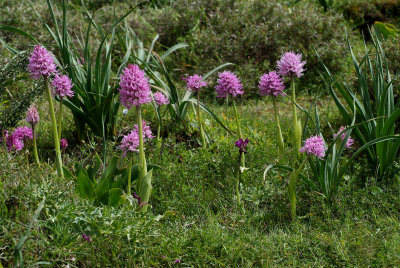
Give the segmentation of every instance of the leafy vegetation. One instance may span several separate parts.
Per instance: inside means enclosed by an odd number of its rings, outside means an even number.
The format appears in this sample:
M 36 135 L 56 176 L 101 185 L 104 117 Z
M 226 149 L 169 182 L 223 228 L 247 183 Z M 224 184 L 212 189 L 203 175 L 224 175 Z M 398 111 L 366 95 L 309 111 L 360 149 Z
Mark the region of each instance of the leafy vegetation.
M 269 101 L 265 104 L 252 102 L 238 108 L 243 120 L 242 127 L 250 141 L 246 160 L 247 172 L 243 174 L 242 191 L 242 201 L 247 209 L 244 215 L 235 209 L 235 170 L 231 168 L 236 165 L 234 139 L 210 120 L 205 126 L 217 142 L 210 151 L 187 149 L 187 143 L 176 143 L 173 136 L 164 139 L 165 150 L 161 156 L 151 149 L 147 160 L 163 167 L 154 176 L 151 214 L 142 215 L 127 205 L 117 207 L 95 206 L 75 194 L 75 182 L 71 180 L 62 180 L 55 176 L 51 166 L 43 163 L 40 168 L 31 163 L 27 169 L 23 155 L 15 155 L 9 169 L 5 161 L 1 161 L 1 176 L 9 215 L 4 219 L 0 242 L 3 248 L 1 261 L 4 267 L 14 264 L 13 252 L 14 246 L 13 240 L 26 233 L 26 227 L 43 196 L 46 195 L 46 203 L 34 228 L 22 251 L 26 266 L 41 261 L 59 265 L 69 264 L 90 266 L 101 263 L 105 265 L 124 265 L 128 262 L 146 266 L 174 265 L 174 259 L 181 259 L 181 265 L 189 266 L 214 265 L 257 265 L 285 266 L 324 265 L 398 265 L 399 218 L 397 209 L 400 204 L 397 175 L 392 182 L 378 185 L 369 168 L 365 168 L 365 157 L 359 158 L 346 174 L 336 199 L 331 207 L 326 206 L 321 196 L 310 188 L 300 179 L 298 191 L 299 206 L 297 223 L 290 223 L 286 189 L 286 174 L 274 172 L 269 174 L 263 183 L 263 169 L 278 156 L 277 146 L 273 141 L 276 135 L 272 116 L 264 119 L 261 115 L 268 111 L 272 112 L 272 105 Z M 68 167 L 83 161 L 79 156 L 87 156 L 97 144 L 70 145 L 66 162 Z M 322 109 L 320 113 L 323 126 L 326 121 L 338 121 L 340 117 L 337 111 Z M 234 111 L 212 106 L 213 110 L 224 113 L 227 126 L 234 128 Z M 282 129 L 287 129 L 291 124 L 290 118 L 281 116 Z M 290 113 L 290 104 L 281 105 L 282 114 Z M 52 143 L 43 130 L 41 143 Z M 331 100 L 321 99 L 321 107 L 328 107 Z M 86 243 L 81 233 L 91 236 L 91 243 Z M 330 131 L 322 130 L 325 136 L 330 137 Z M 303 99 L 299 104 L 304 105 L 307 99 Z M 288 157 L 286 164 L 292 161 Z
M 330 92 L 342 116 L 345 120 L 346 124 L 350 124 L 354 114 L 356 114 L 357 123 L 366 122 L 354 131 L 361 147 L 375 140 L 384 137 L 394 135 L 397 120 L 400 116 L 400 102 L 394 98 L 393 82 L 397 77 L 391 78 L 387 60 L 378 38 L 374 38 L 372 44 L 371 52 L 366 46 L 366 53 L 361 62 L 358 62 L 349 43 L 349 49 L 351 53 L 358 80 L 358 89 L 360 97 L 344 82 L 339 82 L 330 72 L 325 66 L 329 78 L 329 82 L 332 87 Z M 379 143 L 372 147 L 367 148 L 368 157 L 372 165 L 379 169 L 379 174 L 382 178 L 389 171 L 397 156 L 400 146 L 400 139 L 389 140 Z
M 345 6 L 360 2 L 356 0 L 312 1 L 290 1 L 154 0 L 141 3 L 134 1 L 45 0 L 20 2 L 0 1 L 0 44 L 3 48 L 0 54 L 0 267 L 48 266 L 83 267 L 231 266 L 235 267 L 328 266 L 399 266 L 400 216 L 399 120 L 400 116 L 397 75 L 398 26 L 394 20 L 374 22 L 373 31 L 364 39 L 349 29 L 358 26 L 356 21 L 344 21 Z M 41 22 L 43 28 L 32 21 L 34 17 Z M 47 100 L 41 96 L 44 88 Z M 60 106 L 52 106 L 55 99 Z

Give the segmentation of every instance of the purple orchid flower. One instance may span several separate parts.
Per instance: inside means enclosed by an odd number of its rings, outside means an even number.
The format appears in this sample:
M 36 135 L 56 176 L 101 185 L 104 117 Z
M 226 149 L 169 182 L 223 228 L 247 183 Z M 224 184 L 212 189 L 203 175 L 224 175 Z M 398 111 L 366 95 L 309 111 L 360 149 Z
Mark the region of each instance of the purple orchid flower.
M 142 202 L 142 200 L 140 196 L 139 197 L 135 191 L 133 194 L 133 197 L 138 200 L 139 209 L 140 208 L 141 208 L 145 205 L 149 203 L 147 202 Z
M 91 242 L 91 237 L 87 235 L 84 233 L 82 233 L 82 235 L 83 239 L 87 241 L 87 242 Z
M 245 148 L 249 142 L 249 141 L 246 137 L 246 140 L 240 139 L 239 140 L 235 142 L 235 146 L 239 148 L 240 155 L 242 153 L 247 153 L 247 150 L 246 152 Z

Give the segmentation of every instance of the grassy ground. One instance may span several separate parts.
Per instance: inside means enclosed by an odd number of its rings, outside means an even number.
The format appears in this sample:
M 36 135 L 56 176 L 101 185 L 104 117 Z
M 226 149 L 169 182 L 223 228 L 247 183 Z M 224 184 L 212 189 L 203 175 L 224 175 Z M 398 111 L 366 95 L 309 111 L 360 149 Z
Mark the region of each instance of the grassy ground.
M 39 168 L 26 160 L 24 154 L 12 155 L 8 162 L 1 151 L 0 176 L 8 213 L 1 218 L 0 241 L 0 261 L 4 267 L 15 265 L 14 246 L 26 231 L 39 202 L 46 196 L 45 205 L 33 227 L 31 234 L 21 250 L 25 265 L 32 266 L 40 262 L 62 267 L 175 266 L 228 266 L 232 267 L 307 266 L 400 266 L 400 221 L 399 214 L 400 200 L 399 187 L 395 182 L 377 183 L 371 175 L 372 171 L 361 157 L 348 175 L 341 188 L 338 197 L 332 205 L 327 205 L 319 193 L 311 191 L 302 181 L 298 188 L 298 222 L 291 223 L 287 195 L 287 174 L 280 172 L 270 172 L 263 182 L 263 173 L 266 166 L 277 161 L 277 146 L 274 142 L 276 133 L 272 118 L 272 105 L 268 102 L 253 102 L 239 106 L 244 134 L 250 141 L 246 162 L 249 169 L 243 176 L 242 197 L 245 207 L 245 214 L 237 209 L 234 191 L 235 171 L 237 160 L 237 151 L 234 145 L 234 138 L 208 118 L 205 126 L 212 140 L 207 150 L 197 147 L 197 136 L 172 135 L 164 139 L 164 145 L 161 153 L 156 152 L 154 143 L 147 147 L 148 162 L 159 164 L 162 168 L 155 172 L 150 212 L 146 215 L 136 212 L 127 204 L 116 208 L 103 206 L 95 207 L 79 197 L 74 191 L 75 185 L 74 180 L 57 178 L 52 167 L 51 138 L 47 129 L 46 104 L 40 105 L 42 124 L 40 128 L 39 153 L 43 163 Z M 70 170 L 74 164 L 83 160 L 98 146 L 93 138 L 79 146 L 73 139 L 72 117 L 67 116 L 64 126 L 64 135 L 72 142 L 65 156 L 65 164 Z M 324 126 L 328 119 L 335 127 L 340 125 L 336 111 L 330 108 L 329 100 L 322 100 L 319 104 Z M 289 106 L 285 102 L 281 108 L 281 120 L 285 141 L 289 140 L 291 122 Z M 234 129 L 233 108 L 225 105 L 212 105 L 212 109 L 218 112 L 230 128 Z M 121 116 L 119 129 L 133 124 L 133 115 Z M 121 153 L 115 148 L 119 142 L 110 142 L 108 155 Z M 291 165 L 289 145 L 281 163 Z M 145 111 L 145 118 L 151 120 L 155 115 L 150 111 Z M 90 244 L 83 239 L 82 233 L 91 236 Z M 328 139 L 332 135 L 327 128 L 324 137 Z M 306 104 L 310 100 L 302 98 L 301 103 Z M 121 165 L 125 165 L 125 160 L 121 159 Z

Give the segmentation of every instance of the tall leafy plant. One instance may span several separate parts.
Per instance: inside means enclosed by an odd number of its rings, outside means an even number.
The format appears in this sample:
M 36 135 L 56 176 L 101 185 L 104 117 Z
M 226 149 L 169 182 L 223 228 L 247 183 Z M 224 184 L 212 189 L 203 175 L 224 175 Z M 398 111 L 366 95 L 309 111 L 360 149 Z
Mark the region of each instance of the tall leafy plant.
M 105 205 L 116 206 L 124 201 L 123 193 L 130 195 L 129 194 L 131 189 L 127 188 L 129 184 L 128 182 L 129 172 L 132 181 L 136 181 L 139 176 L 139 170 L 138 165 L 133 165 L 129 170 L 125 168 L 119 168 L 117 164 L 118 162 L 118 157 L 114 156 L 110 159 L 108 164 L 102 162 L 99 156 L 95 154 L 92 162 L 88 165 L 84 164 L 76 165 L 75 170 L 75 175 L 70 175 L 71 178 L 76 180 L 76 191 L 81 197 L 89 200 L 95 205 Z M 148 169 L 157 169 L 160 167 L 153 164 L 149 164 Z
M 126 55 L 130 55 L 126 59 L 137 64 L 144 70 L 150 79 L 151 87 L 161 91 L 167 95 L 170 101 L 168 108 L 170 116 L 173 122 L 183 124 L 184 128 L 188 130 L 187 114 L 190 104 L 198 105 L 218 123 L 231 134 L 232 133 L 222 122 L 205 104 L 200 101 L 198 103 L 194 93 L 189 91 L 179 91 L 179 87 L 172 77 L 170 72 L 164 62 L 165 59 L 172 53 L 179 49 L 187 47 L 188 45 L 184 43 L 179 43 L 173 46 L 160 55 L 154 51 L 154 47 L 158 39 L 158 34 L 152 41 L 150 48 L 145 48 L 142 41 L 138 37 L 134 31 L 126 24 L 124 24 L 123 31 L 124 35 L 118 35 L 119 44 Z M 207 79 L 216 72 L 232 64 L 233 63 L 225 63 L 215 68 L 203 76 L 203 81 Z M 161 114 L 157 111 L 159 120 L 161 120 Z M 200 129 L 200 125 L 196 127 Z
M 340 81 L 335 78 L 325 65 L 324 66 L 327 76 L 327 80 L 330 86 L 330 92 L 340 113 L 347 124 L 351 124 L 353 114 L 356 114 L 356 123 L 365 123 L 354 129 L 356 139 L 362 147 L 376 140 L 386 136 L 393 136 L 395 132 L 396 123 L 400 116 L 400 102 L 395 100 L 393 90 L 393 82 L 397 77 L 392 78 L 389 69 L 389 63 L 382 48 L 381 43 L 377 37 L 373 35 L 370 50 L 365 44 L 365 54 L 360 63 L 356 58 L 348 40 L 348 46 L 357 76 L 357 89 L 354 89 L 344 81 Z M 387 172 L 392 165 L 399 151 L 400 145 L 400 139 L 390 139 L 375 144 L 374 146 L 370 146 L 366 149 L 369 162 L 379 170 L 379 177 L 387 176 Z
M 101 168 L 106 165 L 104 164 L 96 153 L 94 160 L 94 163 L 87 167 L 83 166 L 78 166 L 76 169 L 76 192 L 83 198 L 88 199 L 96 205 L 108 205 L 115 206 L 122 202 L 123 189 L 128 173 L 126 169 L 118 169 L 117 167 L 118 157 L 113 157 L 101 173 Z
M 322 193 L 328 202 L 331 202 L 336 196 L 345 173 L 350 166 L 354 164 L 355 159 L 365 150 L 380 143 L 390 141 L 399 140 L 400 137 L 395 135 L 380 137 L 370 141 L 355 149 L 358 149 L 348 158 L 344 157 L 344 151 L 354 145 L 348 143 L 351 139 L 350 135 L 353 131 L 369 122 L 363 122 L 356 124 L 356 113 L 354 113 L 350 127 L 345 128 L 341 128 L 337 134 L 333 135 L 333 139 L 326 151 L 326 155 L 323 159 L 315 158 L 308 158 L 309 165 L 313 175 L 313 179 L 310 180 L 306 178 L 305 182 L 309 184 L 312 188 Z M 315 128 L 315 132 L 321 136 L 321 131 L 319 114 L 315 105 L 315 120 L 313 121 Z
M 334 137 L 331 143 L 328 144 L 325 139 L 326 149 L 324 157 L 307 157 L 303 163 L 301 168 L 296 169 L 295 166 L 291 167 L 277 164 L 271 164 L 267 166 L 264 172 L 264 181 L 268 171 L 272 169 L 279 169 L 292 172 L 290 174 L 289 187 L 294 187 L 290 185 L 290 181 L 296 181 L 298 176 L 306 183 L 314 190 L 320 192 L 327 202 L 332 202 L 336 196 L 343 180 L 343 176 L 348 169 L 354 162 L 361 153 L 378 144 L 390 141 L 396 141 L 400 140 L 400 135 L 390 135 L 371 140 L 361 146 L 348 158 L 344 157 L 344 149 L 349 148 L 348 143 L 351 133 L 364 125 L 369 123 L 368 121 L 355 124 L 356 120 L 356 113 L 354 113 L 349 127 L 341 129 Z M 303 137 L 308 136 L 310 132 L 322 138 L 320 123 L 320 119 L 315 100 L 308 111 L 300 109 L 307 114 L 306 120 L 306 124 L 303 130 Z M 300 173 L 307 161 L 312 175 L 312 177 Z M 292 198 L 295 200 L 295 189 L 291 189 Z M 291 212 L 295 219 L 295 204 Z M 311 117 L 311 112 L 314 107 L 314 118 Z M 306 127 L 308 122 L 310 122 L 310 130 Z
M 51 27 L 37 11 L 36 13 L 58 48 L 57 55 L 59 55 L 57 64 L 67 73 L 69 78 L 71 78 L 74 85 L 73 89 L 77 94 L 71 99 L 64 99 L 63 102 L 72 112 L 79 137 L 83 139 L 85 131 L 87 125 L 95 135 L 103 138 L 104 142 L 107 137 L 115 131 L 116 118 L 119 107 L 119 103 L 116 90 L 116 86 L 112 82 L 115 76 L 119 74 L 121 68 L 115 73 L 112 69 L 112 53 L 116 30 L 117 25 L 127 16 L 133 11 L 133 9 L 128 11 L 125 15 L 115 20 L 110 28 L 105 32 L 97 25 L 92 16 L 86 9 L 82 1 L 82 7 L 86 13 L 88 20 L 87 30 L 84 40 L 78 40 L 78 42 L 71 37 L 68 31 L 68 5 L 65 0 L 61 0 L 62 10 L 62 14 L 60 18 L 56 17 L 56 11 L 50 0 L 46 0 L 48 7 L 53 28 Z M 18 33 L 28 38 L 37 43 L 37 40 L 27 33 L 14 27 L 8 26 L 1 26 L 0 29 L 6 30 Z M 100 43 L 96 49 L 91 48 L 90 36 L 93 28 L 100 37 Z M 129 49 L 121 61 L 121 66 L 124 65 L 129 57 L 130 50 Z M 80 43 L 80 47 L 76 47 L 76 43 Z

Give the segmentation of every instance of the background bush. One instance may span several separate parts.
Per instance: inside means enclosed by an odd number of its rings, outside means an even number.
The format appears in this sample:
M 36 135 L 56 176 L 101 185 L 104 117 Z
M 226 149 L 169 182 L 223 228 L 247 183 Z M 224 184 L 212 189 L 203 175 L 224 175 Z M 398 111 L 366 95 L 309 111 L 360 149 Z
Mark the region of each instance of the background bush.
M 169 46 L 179 41 L 190 43 L 190 50 L 180 51 L 177 60 L 182 66 L 185 72 L 204 72 L 213 66 L 226 62 L 233 62 L 243 78 L 248 93 L 254 94 L 257 89 L 257 80 L 262 73 L 275 68 L 276 61 L 284 51 L 292 50 L 303 53 L 308 71 L 302 80 L 303 88 L 314 89 L 320 85 L 320 78 L 318 74 L 319 64 L 313 48 L 317 49 L 324 61 L 336 73 L 344 72 L 346 68 L 344 61 L 346 52 L 344 30 L 346 23 L 343 16 L 335 14 L 323 14 L 315 4 L 300 3 L 293 6 L 287 6 L 285 1 L 244 1 L 200 0 L 194 1 L 178 0 L 160 10 L 155 10 L 147 15 L 156 31 L 160 33 L 160 42 Z M 353 38 L 353 34 L 349 35 Z
M 179 42 L 187 42 L 191 46 L 171 56 L 167 62 L 170 68 L 178 69 L 175 78 L 196 72 L 203 73 L 224 62 L 232 62 L 236 64 L 235 69 L 242 77 L 248 98 L 256 95 L 258 78 L 263 73 L 275 68 L 275 63 L 283 51 L 292 50 L 303 53 L 307 70 L 301 81 L 302 85 L 299 89 L 310 91 L 320 88 L 323 84 L 319 74 L 320 66 L 313 48 L 316 49 L 329 69 L 338 76 L 351 77 L 349 57 L 347 53 L 344 31 L 347 27 L 352 44 L 356 47 L 363 47 L 358 29 L 359 24 L 367 24 L 372 13 L 381 14 L 373 17 L 396 24 L 397 7 L 395 1 L 380 0 L 372 3 L 358 0 L 335 1 L 335 7 L 325 14 L 315 1 L 297 1 L 229 0 L 170 0 L 146 2 L 127 18 L 129 24 L 148 48 L 156 33 L 161 34 L 154 50 L 159 52 Z M 6 0 L 0 3 L 1 14 L 0 25 L 16 25 L 34 35 L 38 40 L 47 45 L 51 45 L 51 39 L 40 24 L 31 24 L 31 18 L 36 16 L 32 8 L 19 1 Z M 109 26 L 114 16 L 118 17 L 137 4 L 139 1 L 119 1 L 100 0 L 96 1 L 85 1 L 88 8 L 100 25 Z M 78 0 L 71 0 L 69 18 L 74 21 L 69 30 L 74 37 L 81 38 L 80 33 L 85 32 L 85 15 Z M 19 49 L 29 49 L 27 40 L 13 33 L 0 31 L 0 38 Z M 400 52 L 400 45 L 397 40 L 385 45 L 394 72 L 398 64 L 397 56 Z M 38 0 L 32 4 L 49 24 L 50 20 L 45 0 Z M 98 42 L 98 37 L 92 36 L 92 42 Z M 0 55 L 4 56 L 6 52 L 1 50 Z M 55 1 L 54 5 L 58 5 L 60 1 Z M 210 86 L 209 93 L 214 90 Z M 394 9 L 386 8 L 391 5 Z
M 283 52 L 292 50 L 303 53 L 308 71 L 302 80 L 302 88 L 309 90 L 318 88 L 321 83 L 318 72 L 319 66 L 313 48 L 317 49 L 327 66 L 335 73 L 345 73 L 347 66 L 344 61 L 346 52 L 343 31 L 347 23 L 343 16 L 331 13 L 323 13 L 317 4 L 302 2 L 290 6 L 287 1 L 270 1 L 256 0 L 252 1 L 214 0 L 177 0 L 173 1 L 161 1 L 158 6 L 144 4 L 128 18 L 128 22 L 146 44 L 150 43 L 156 34 L 160 34 L 157 51 L 171 46 L 179 42 L 186 42 L 190 44 L 190 48 L 179 52 L 168 64 L 174 68 L 178 68 L 184 73 L 203 73 L 224 62 L 232 62 L 238 65 L 234 68 L 241 74 L 247 93 L 254 94 L 257 90 L 257 80 L 262 73 L 275 68 L 276 61 Z M 28 22 L 36 16 L 31 8 L 13 1 L 7 1 L 1 8 L 6 11 L 0 20 L 0 24 L 15 25 L 32 33 L 42 42 L 49 41 L 49 36 L 43 35 L 42 26 Z M 105 26 L 111 22 L 114 15 L 118 17 L 138 2 L 125 1 L 98 1 L 88 5 L 99 24 Z M 79 9 L 80 1 L 70 1 L 75 10 L 71 9 L 70 19 L 75 20 L 70 30 L 75 37 L 80 37 L 79 32 L 84 32 L 84 13 Z M 13 44 L 23 44 L 25 40 L 16 39 L 15 35 L 1 31 L 0 37 Z M 35 1 L 34 7 L 47 18 L 45 0 Z

